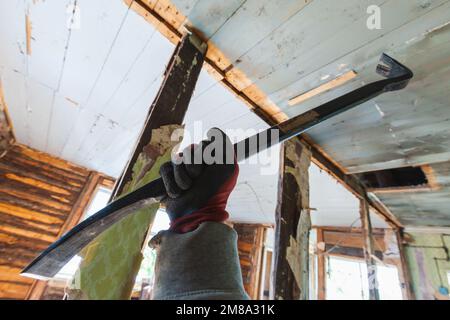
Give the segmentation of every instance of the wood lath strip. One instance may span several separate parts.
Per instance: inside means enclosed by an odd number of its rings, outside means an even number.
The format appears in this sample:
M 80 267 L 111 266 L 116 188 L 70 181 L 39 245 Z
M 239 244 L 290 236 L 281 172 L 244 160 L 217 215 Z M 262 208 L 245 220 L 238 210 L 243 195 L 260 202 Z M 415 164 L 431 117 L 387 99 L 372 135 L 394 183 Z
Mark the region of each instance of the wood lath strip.
M 32 231 L 39 232 L 47 234 L 56 236 L 62 224 L 63 223 L 50 223 L 38 221 L 34 219 L 27 219 L 23 217 L 17 217 L 4 212 L 0 208 L 0 220 L 3 224 L 25 229 Z
M 0 231 L 6 232 L 12 235 L 19 237 L 25 237 L 29 239 L 29 241 L 41 240 L 45 241 L 49 244 L 56 240 L 56 236 L 51 235 L 43 234 L 39 232 L 34 232 L 29 230 L 11 226 L 9 225 L 5 225 L 1 224 L 0 227 Z
M 27 198 L 30 202 L 34 202 L 42 208 L 48 208 L 49 210 L 54 209 L 58 211 L 53 213 L 57 216 L 61 215 L 61 212 L 67 212 L 71 210 L 68 200 L 70 204 L 70 200 L 60 197 L 55 198 L 50 197 L 46 194 L 37 189 L 29 188 L 28 189 L 23 185 L 19 183 L 9 182 L 8 186 L 2 185 L 0 183 L 0 192 L 6 195 L 15 197 L 23 199 L 23 198 Z M 0 181 L 3 182 L 7 180 L 5 180 L 0 177 Z
M 32 166 L 39 167 L 44 173 L 50 177 L 60 177 L 60 179 L 69 179 L 82 184 L 85 182 L 86 176 L 88 172 L 84 174 L 71 172 L 67 170 L 59 168 L 43 162 L 38 161 L 23 154 L 21 152 L 20 146 L 16 144 L 12 149 L 5 157 L 15 163 L 20 164 L 26 166 Z
M 76 192 L 81 190 L 84 184 L 84 181 L 75 181 L 71 179 L 66 177 L 62 177 L 58 175 L 53 172 L 49 172 L 45 170 L 41 170 L 37 171 L 32 169 L 28 166 L 20 162 L 10 158 L 12 155 L 8 154 L 4 157 L 7 163 L 1 163 L 0 169 L 17 174 L 21 174 L 43 182 L 50 183 L 61 188 Z
M 24 200 L 27 195 L 22 192 L 14 192 L 0 188 L 0 201 L 6 201 L 12 204 L 27 208 L 28 209 L 36 211 L 43 214 L 47 214 L 54 217 L 62 217 L 66 213 L 71 212 L 71 206 L 65 204 L 66 202 L 61 199 L 57 199 L 62 202 L 50 201 L 44 201 L 47 199 L 36 197 L 32 195 L 30 199 Z M 56 207 L 46 205 L 50 202 L 56 204 Z
M 89 174 L 89 170 L 85 168 L 81 167 L 62 159 L 54 157 L 48 154 L 30 148 L 20 144 L 16 144 L 15 147 L 20 153 L 20 154 L 25 156 L 40 163 L 46 165 L 44 164 L 50 165 L 55 168 L 60 169 L 70 175 L 76 174 L 80 177 L 85 177 Z
M 39 239 L 34 239 L 28 236 L 23 236 L 15 234 L 6 230 L 0 230 L 0 245 L 17 245 L 28 246 L 34 248 L 45 249 L 51 242 L 45 240 Z
M 0 294 L 0 299 L 22 299 L 23 297 L 23 291 L 30 285 L 26 284 L 20 284 L 4 283 L 0 282 L 0 289 L 1 287 Z
M 19 174 L 12 173 L 8 173 L 4 176 L 8 179 L 24 183 L 25 184 L 32 186 L 52 192 L 67 196 L 68 195 L 70 195 L 70 191 L 68 191 L 63 188 L 35 179 Z
M 31 245 L 30 244 L 25 242 L 26 241 L 22 241 L 20 242 L 12 243 L 8 243 L 0 242 L 0 252 L 7 252 L 11 250 L 12 251 L 23 252 L 27 255 L 28 253 L 33 255 L 32 259 L 36 256 L 36 251 L 44 250 L 47 246 L 47 244 L 39 244 L 35 243 Z M 4 239 L 4 238 L 0 233 L 0 239 Z
M 76 199 L 78 193 L 70 193 L 69 195 L 65 196 L 48 191 L 45 191 L 35 186 L 28 185 L 18 181 L 7 179 L 0 173 L 0 190 L 6 194 L 10 194 L 14 192 L 22 194 L 24 193 L 30 195 L 30 199 L 35 199 L 39 198 L 44 199 L 49 199 L 45 202 L 50 203 L 54 203 L 58 204 L 55 208 L 62 211 L 67 211 L 60 207 L 60 205 L 65 205 L 69 203 L 73 203 Z M 42 200 L 40 201 L 35 201 L 37 202 L 46 201 Z M 63 201 L 61 199 L 67 199 Z

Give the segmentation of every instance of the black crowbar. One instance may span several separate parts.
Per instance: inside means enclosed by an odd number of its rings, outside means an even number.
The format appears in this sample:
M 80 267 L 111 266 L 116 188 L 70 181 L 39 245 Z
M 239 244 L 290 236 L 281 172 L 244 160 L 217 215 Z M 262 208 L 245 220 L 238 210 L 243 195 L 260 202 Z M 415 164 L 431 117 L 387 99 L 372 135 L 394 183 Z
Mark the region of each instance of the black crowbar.
M 293 118 L 239 142 L 234 145 L 235 150 L 245 150 L 245 152 L 237 152 L 238 161 L 241 161 L 267 148 L 301 134 L 324 121 L 342 113 L 376 97 L 382 93 L 400 90 L 406 87 L 413 76 L 412 71 L 386 54 L 382 54 L 380 61 L 377 67 L 376 72 L 386 78 L 366 85 Z M 165 190 L 161 177 L 112 202 L 102 209 L 77 225 L 52 244 L 24 269 L 21 274 L 35 278 L 44 279 L 54 277 L 67 262 L 96 237 L 115 223 L 124 217 L 135 212 L 141 208 L 160 201 L 165 195 Z M 273 130 L 276 130 L 278 139 L 272 139 Z M 255 139 L 267 142 L 263 144 L 254 143 Z

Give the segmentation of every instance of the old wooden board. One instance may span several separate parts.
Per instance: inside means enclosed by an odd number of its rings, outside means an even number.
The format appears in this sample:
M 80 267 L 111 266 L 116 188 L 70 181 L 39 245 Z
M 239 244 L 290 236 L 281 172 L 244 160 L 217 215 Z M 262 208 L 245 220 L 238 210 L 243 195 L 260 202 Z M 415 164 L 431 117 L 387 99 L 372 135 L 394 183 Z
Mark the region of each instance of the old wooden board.
M 304 275 L 308 276 L 308 244 L 310 224 L 309 209 L 309 193 L 308 170 L 310 164 L 311 154 L 307 147 L 303 145 L 295 139 L 283 143 L 280 154 L 281 159 L 280 166 L 280 173 L 278 193 L 278 201 L 276 213 L 275 245 L 274 252 L 274 292 L 276 300 L 289 300 L 308 299 L 308 293 L 309 281 L 305 281 Z

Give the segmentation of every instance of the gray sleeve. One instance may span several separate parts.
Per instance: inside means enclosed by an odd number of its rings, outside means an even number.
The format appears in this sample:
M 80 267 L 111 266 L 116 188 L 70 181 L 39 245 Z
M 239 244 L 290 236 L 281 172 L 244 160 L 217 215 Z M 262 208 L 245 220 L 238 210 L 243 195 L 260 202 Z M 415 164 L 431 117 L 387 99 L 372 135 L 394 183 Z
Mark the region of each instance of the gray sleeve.
M 213 222 L 204 222 L 196 230 L 183 234 L 179 234 L 168 231 L 161 232 L 151 240 L 151 245 L 158 249 L 155 271 L 155 277 L 153 291 L 153 299 L 177 300 L 214 299 L 230 299 L 235 300 L 250 299 L 244 290 L 237 248 L 237 233 L 231 228 L 225 224 Z

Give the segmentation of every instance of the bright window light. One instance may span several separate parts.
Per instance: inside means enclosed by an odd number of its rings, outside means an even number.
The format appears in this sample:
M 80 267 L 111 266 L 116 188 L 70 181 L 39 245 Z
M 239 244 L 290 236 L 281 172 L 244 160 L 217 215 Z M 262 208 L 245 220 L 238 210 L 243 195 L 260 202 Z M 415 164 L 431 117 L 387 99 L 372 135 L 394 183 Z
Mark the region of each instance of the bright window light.
M 153 282 L 154 268 L 156 260 L 156 253 L 153 249 L 146 245 L 143 251 L 144 260 L 143 260 L 135 282 L 135 290 L 140 290 L 143 283 L 147 283 L 149 286 Z M 150 234 L 150 238 L 157 234 L 160 231 L 168 229 L 170 225 L 170 221 L 168 215 L 163 209 L 159 209 L 156 213 L 154 221 L 151 230 Z
M 328 276 L 326 282 L 326 298 L 329 300 L 367 300 L 369 297 L 367 274 L 367 269 L 365 261 L 354 260 L 330 256 L 329 259 L 327 271 Z M 378 287 L 381 300 L 403 300 L 398 274 L 397 267 L 386 265 L 377 265 L 377 273 Z
M 81 221 L 91 216 L 106 206 L 111 196 L 112 191 L 108 189 L 101 187 L 97 189 L 97 191 Z
M 379 292 L 381 300 L 402 300 L 403 298 L 401 290 L 400 282 L 397 269 L 395 266 L 383 265 L 377 265 L 377 277 L 379 285 Z
M 328 257 L 326 287 L 326 300 L 364 300 L 368 299 L 368 291 L 367 270 L 366 263 L 353 260 L 341 258 L 331 257 Z

